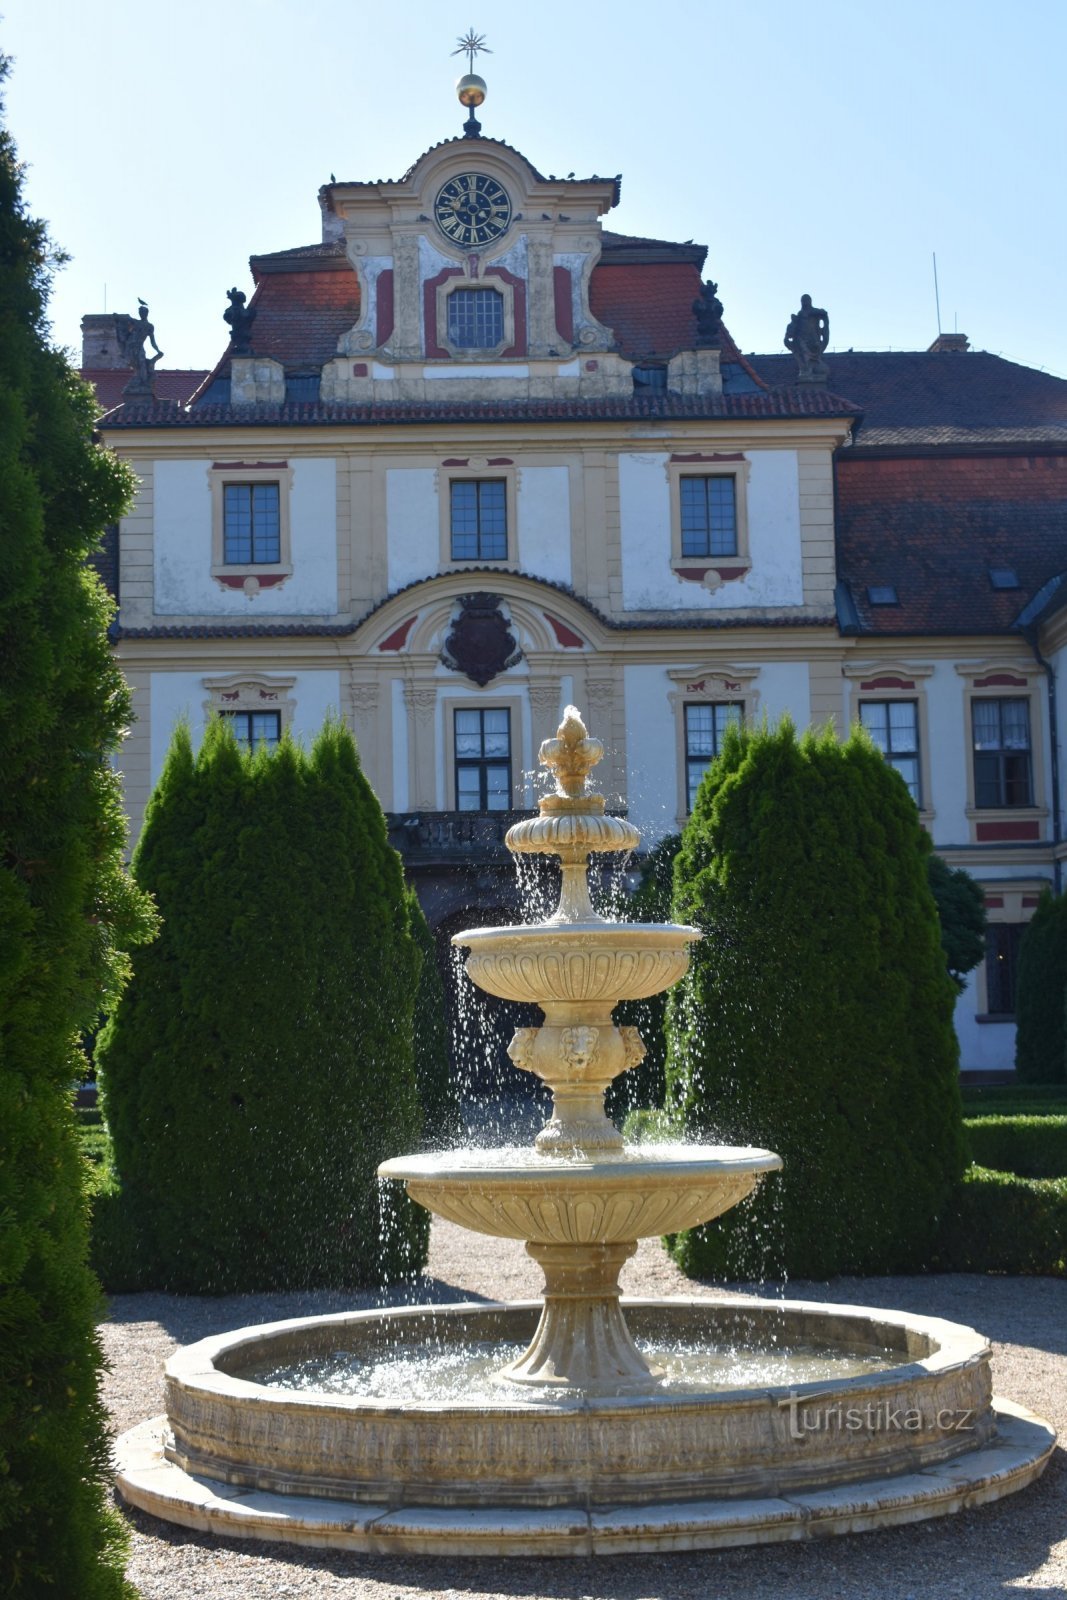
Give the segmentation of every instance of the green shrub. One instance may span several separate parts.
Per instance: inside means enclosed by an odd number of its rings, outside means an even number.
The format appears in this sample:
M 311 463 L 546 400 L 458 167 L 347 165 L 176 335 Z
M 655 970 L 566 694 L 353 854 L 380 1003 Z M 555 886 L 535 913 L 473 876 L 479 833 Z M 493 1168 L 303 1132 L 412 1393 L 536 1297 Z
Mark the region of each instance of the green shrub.
M 964 1120 L 965 1129 L 972 1160 L 976 1165 L 1031 1178 L 1067 1177 L 1067 1115 L 1042 1117 L 1001 1115 Z
M 326 725 L 308 756 L 286 738 L 275 752 L 242 753 L 226 720 L 213 721 L 195 760 L 186 728 L 176 732 L 133 862 L 135 874 L 156 895 L 164 920 L 162 937 L 137 960 L 130 987 L 98 1044 L 97 1059 L 103 1104 L 113 1140 L 121 1222 L 102 1222 L 126 1252 L 111 1265 L 103 1259 L 107 1238 L 98 1233 L 97 1248 L 108 1285 L 131 1272 L 127 1249 L 143 1240 L 136 1277 L 156 1287 L 207 1293 L 372 1283 L 421 1266 L 428 1238 L 428 1215 L 402 1195 L 390 1196 L 383 1216 L 375 1173 L 381 1159 L 418 1148 L 421 1130 L 413 1057 L 412 1018 L 420 963 L 398 856 L 388 845 L 383 814 L 360 769 L 352 737 L 336 722 Z
M 1022 939 L 1019 953 L 1016 990 L 1016 1073 L 1020 1084 L 1061 1084 L 1067 1082 L 1067 1032 L 1065 1028 L 1065 1003 L 1067 999 L 1067 896 L 1054 897 L 1048 890 L 1043 891 Z
M 117 781 L 108 759 L 130 718 L 129 694 L 107 646 L 110 603 L 86 563 L 104 527 L 124 511 L 131 481 L 127 470 L 93 444 L 94 399 L 48 342 L 47 301 L 53 256 L 45 228 L 25 214 L 16 146 L 0 127 L 0 913 L 0 1594 L 23 1600 L 116 1600 L 133 1592 L 123 1577 L 124 1526 L 111 1504 L 107 1430 L 98 1387 L 101 1359 L 95 1326 L 100 1291 L 88 1267 L 85 1188 L 88 1170 L 79 1150 L 71 1087 L 87 1070 L 77 1040 L 121 987 L 127 969 L 122 947 L 151 932 L 151 910 L 122 870 L 124 823 Z
M 969 1169 L 946 1209 L 934 1264 L 941 1270 L 1067 1276 L 1067 1177 L 1052 1179 L 1031 1179 L 975 1166 Z
M 675 866 L 675 916 L 704 930 L 687 979 L 673 991 L 668 1013 L 668 1109 L 690 1136 L 766 1146 L 782 1155 L 785 1170 L 765 1179 L 753 1202 L 674 1241 L 675 1256 L 688 1272 L 735 1276 L 766 1267 L 804 1276 L 914 1269 L 929 1260 L 939 1215 L 965 1164 L 952 1011 L 956 997 L 946 970 L 918 815 L 902 782 L 859 729 L 843 745 L 830 733 L 798 737 L 787 722 L 775 730 L 732 730 L 704 779 Z
M 964 1117 L 973 1117 L 986 1115 L 1027 1116 L 1067 1115 L 1067 1087 L 1005 1084 L 983 1087 L 965 1085 L 962 1089 L 962 1097 Z
M 958 993 L 965 989 L 967 974 L 979 965 L 985 955 L 985 937 L 987 921 L 984 892 L 980 884 L 964 869 L 951 867 L 939 856 L 932 852 L 927 857 L 927 875 L 938 913 L 941 942 L 949 974 Z

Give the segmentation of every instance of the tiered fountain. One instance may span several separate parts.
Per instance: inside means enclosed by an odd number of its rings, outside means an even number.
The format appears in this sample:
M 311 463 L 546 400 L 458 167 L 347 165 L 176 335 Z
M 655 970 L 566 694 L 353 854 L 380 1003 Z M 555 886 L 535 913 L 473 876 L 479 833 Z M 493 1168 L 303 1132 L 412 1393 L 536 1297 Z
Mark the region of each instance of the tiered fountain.
M 436 1214 L 483 1234 L 521 1239 L 546 1276 L 542 1303 L 417 1307 L 297 1320 L 241 1330 L 180 1350 L 167 1366 L 167 1412 L 120 1440 L 119 1489 L 128 1500 L 171 1520 L 223 1533 L 374 1551 L 545 1554 L 688 1548 L 800 1538 L 934 1516 L 1011 1493 L 1041 1473 L 1055 1440 L 1050 1427 L 1017 1406 L 991 1400 L 988 1346 L 973 1330 L 934 1319 L 802 1302 L 691 1298 L 620 1304 L 618 1274 L 640 1239 L 705 1223 L 732 1207 L 782 1162 L 775 1153 L 751 1148 L 653 1145 L 628 1149 L 602 1106 L 606 1085 L 645 1054 L 637 1030 L 613 1024 L 617 1003 L 659 993 L 684 975 L 695 928 L 606 922 L 590 905 L 586 874 L 591 853 L 630 851 L 639 839 L 631 824 L 609 816 L 586 782 L 603 749 L 569 707 L 556 737 L 542 746 L 541 761 L 557 778 L 537 817 L 508 831 L 509 850 L 561 858 L 560 906 L 546 922 L 457 934 L 471 979 L 494 996 L 538 1003 L 545 1025 L 517 1030 L 508 1054 L 552 1087 L 554 1113 L 529 1150 L 464 1150 L 390 1160 L 379 1169 Z

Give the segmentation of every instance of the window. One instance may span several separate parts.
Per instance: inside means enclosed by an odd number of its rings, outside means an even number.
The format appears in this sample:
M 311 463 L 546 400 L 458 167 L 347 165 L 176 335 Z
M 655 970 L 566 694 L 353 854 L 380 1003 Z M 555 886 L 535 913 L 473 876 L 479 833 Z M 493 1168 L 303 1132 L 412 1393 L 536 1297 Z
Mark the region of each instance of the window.
M 682 476 L 679 483 L 681 530 L 681 552 L 682 558 L 736 556 L 738 552 L 735 478 L 731 475 L 711 476 Z
M 886 607 L 899 605 L 898 589 L 893 585 L 884 584 L 871 586 L 867 588 L 868 603 L 872 606 L 879 606 Z
M 281 713 L 277 711 L 239 711 L 222 711 L 232 723 L 238 742 L 250 750 L 255 750 L 263 746 L 273 748 L 279 743 L 281 734 Z
M 975 802 L 977 808 L 1029 807 L 1033 801 L 1028 699 L 1022 698 L 987 699 L 975 697 L 972 702 Z
M 212 502 L 212 577 L 224 588 L 243 589 L 249 596 L 284 583 L 291 574 L 290 503 L 294 472 L 287 462 L 246 462 L 213 462 L 209 471 Z
M 448 341 L 459 349 L 493 350 L 504 341 L 504 304 L 502 295 L 496 290 L 487 288 L 471 289 L 456 289 L 448 296 Z
M 910 700 L 864 701 L 860 703 L 860 720 L 890 765 L 901 774 L 916 805 L 921 804 L 918 732 L 918 703 Z
M 987 1011 L 991 1015 L 1014 1016 L 1016 1001 L 1016 981 L 1019 949 L 1027 924 L 993 922 L 987 926 L 985 967 Z
M 696 795 L 705 772 L 712 759 L 719 754 L 722 738 L 728 725 L 741 723 L 743 707 L 738 702 L 710 704 L 686 704 L 684 708 L 686 761 L 687 811 L 692 811 Z
M 498 811 L 511 809 L 511 756 L 510 713 L 506 708 L 492 709 L 456 709 L 454 713 L 454 750 L 456 793 L 456 809 L 462 811 Z
M 506 483 L 504 479 L 453 479 L 450 484 L 451 560 L 506 560 L 508 555 Z
M 280 536 L 280 495 L 278 482 L 239 483 L 227 482 L 223 487 L 224 560 L 225 564 L 277 564 L 281 559 Z

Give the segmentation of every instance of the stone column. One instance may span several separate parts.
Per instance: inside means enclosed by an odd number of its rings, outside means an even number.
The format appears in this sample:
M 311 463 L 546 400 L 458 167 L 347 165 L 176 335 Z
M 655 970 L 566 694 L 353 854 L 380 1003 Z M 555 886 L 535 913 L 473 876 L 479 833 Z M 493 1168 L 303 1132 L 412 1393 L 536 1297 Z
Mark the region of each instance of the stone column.
M 408 715 L 409 765 L 409 787 L 412 809 L 422 813 L 437 810 L 436 789 L 436 754 L 435 721 L 437 690 L 435 686 L 407 683 L 404 692 Z
M 618 731 L 615 715 L 616 700 L 622 698 L 621 673 L 606 668 L 586 672 L 585 706 L 581 708 L 585 722 L 592 734 L 604 743 L 604 756 L 599 771 L 601 790 L 612 808 L 626 797 L 619 792 L 624 788 L 616 745 Z
M 535 767 L 542 742 L 554 736 L 560 719 L 560 677 L 554 676 L 531 679 L 529 686 L 529 696 L 531 708 L 532 746 L 530 765 Z
M 424 359 L 425 353 L 420 331 L 420 307 L 421 291 L 418 235 L 411 233 L 394 234 L 394 329 L 388 345 L 397 361 L 416 361 Z
M 547 357 L 552 350 L 560 350 L 560 337 L 556 328 L 553 271 L 553 252 L 551 240 L 528 239 L 527 322 L 529 356 L 534 358 Z
M 376 678 L 370 679 L 360 675 L 361 669 L 354 667 L 350 668 L 349 690 L 350 720 L 364 772 L 378 796 L 383 796 L 390 785 L 383 782 L 388 775 L 383 771 L 381 762 L 378 713 L 379 701 L 379 684 Z

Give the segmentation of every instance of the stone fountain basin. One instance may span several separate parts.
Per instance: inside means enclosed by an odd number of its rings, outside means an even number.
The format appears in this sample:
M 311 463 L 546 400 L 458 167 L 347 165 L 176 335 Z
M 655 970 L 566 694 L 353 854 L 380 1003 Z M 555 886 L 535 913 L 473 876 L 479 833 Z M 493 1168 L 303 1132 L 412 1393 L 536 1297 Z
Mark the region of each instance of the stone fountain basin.
M 645 1146 L 594 1160 L 546 1155 L 531 1150 L 463 1150 L 390 1159 L 379 1166 L 379 1176 L 405 1181 L 410 1196 L 431 1211 L 473 1231 L 539 1243 L 586 1245 L 613 1244 L 680 1231 L 711 1220 L 734 1206 L 752 1190 L 764 1174 L 782 1167 L 781 1157 L 770 1151 L 746 1147 L 714 1146 Z
M 702 936 L 697 929 L 680 925 L 614 924 L 598 920 L 583 922 L 549 922 L 467 930 L 453 936 L 452 944 L 471 949 L 464 966 L 474 984 L 500 998 L 535 1003 L 609 1003 L 649 997 L 673 985 L 688 969 L 688 946 Z
M 407 1347 L 417 1352 L 451 1341 L 525 1342 L 535 1330 L 540 1304 L 416 1307 L 278 1322 L 212 1337 L 176 1353 L 167 1365 L 167 1460 L 202 1478 L 293 1495 L 327 1497 L 356 1507 L 596 1507 L 769 1497 L 921 1471 L 988 1445 L 997 1428 L 991 1405 L 988 1346 L 977 1332 L 939 1319 L 813 1302 L 678 1300 L 626 1302 L 626 1316 L 637 1338 L 698 1338 L 720 1348 L 743 1343 L 770 1350 L 816 1342 L 853 1354 L 884 1353 L 885 1368 L 854 1376 L 796 1385 L 642 1395 L 545 1397 L 504 1384 L 470 1402 L 395 1402 L 268 1387 L 243 1374 L 343 1349 L 368 1358 Z

